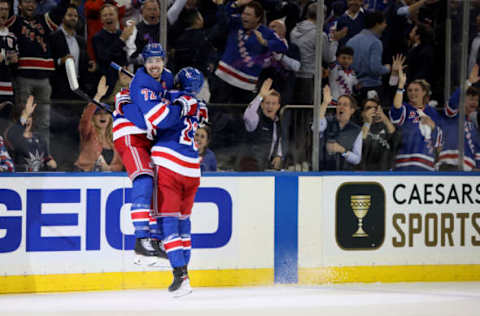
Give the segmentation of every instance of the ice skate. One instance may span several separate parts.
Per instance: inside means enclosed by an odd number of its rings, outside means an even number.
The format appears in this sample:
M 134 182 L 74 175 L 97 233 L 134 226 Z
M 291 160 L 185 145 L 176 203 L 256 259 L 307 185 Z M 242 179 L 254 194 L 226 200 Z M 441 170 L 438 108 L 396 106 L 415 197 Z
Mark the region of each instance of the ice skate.
M 161 266 L 163 262 L 159 261 L 165 261 L 159 252 L 155 249 L 153 245 L 154 241 L 149 238 L 137 238 L 135 244 L 134 253 L 135 251 L 135 256 L 134 263 L 138 265 L 151 266 L 155 266 L 159 265 Z
M 152 239 L 152 245 L 155 250 L 157 253 L 156 255 L 160 258 L 169 260 L 168 259 L 168 257 L 164 248 L 162 241 L 156 239 Z
M 187 295 L 191 293 L 192 293 L 192 288 L 191 288 L 187 272 L 187 270 L 186 266 L 182 267 L 178 267 L 173 270 L 174 279 L 171 285 L 169 286 L 168 290 L 171 294 L 172 292 L 173 297 L 179 297 Z

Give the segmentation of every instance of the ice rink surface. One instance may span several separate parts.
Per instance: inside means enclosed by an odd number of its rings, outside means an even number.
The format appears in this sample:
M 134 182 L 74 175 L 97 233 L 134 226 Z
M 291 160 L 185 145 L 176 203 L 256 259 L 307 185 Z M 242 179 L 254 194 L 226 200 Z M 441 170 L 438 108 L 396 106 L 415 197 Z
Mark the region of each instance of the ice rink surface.
M 283 315 L 295 316 L 312 315 L 335 316 L 339 315 L 360 316 L 414 316 L 444 316 L 448 315 L 463 316 L 480 316 L 480 282 L 451 282 L 447 283 L 339 284 L 316 286 L 300 286 L 280 285 L 269 287 L 195 288 L 193 293 L 181 298 L 173 299 L 165 289 L 60 293 L 0 295 L 0 315 L 140 315 L 173 316 L 220 315 L 224 316 Z

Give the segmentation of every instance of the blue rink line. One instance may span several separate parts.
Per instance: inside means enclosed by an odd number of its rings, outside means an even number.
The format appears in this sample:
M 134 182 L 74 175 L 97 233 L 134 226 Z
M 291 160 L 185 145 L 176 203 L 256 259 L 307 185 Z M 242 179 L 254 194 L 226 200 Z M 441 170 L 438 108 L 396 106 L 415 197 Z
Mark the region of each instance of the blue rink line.
M 274 252 L 274 283 L 298 283 L 298 175 L 286 176 L 289 174 L 282 174 L 284 175 L 275 177 L 275 218 L 274 243 L 275 247 Z

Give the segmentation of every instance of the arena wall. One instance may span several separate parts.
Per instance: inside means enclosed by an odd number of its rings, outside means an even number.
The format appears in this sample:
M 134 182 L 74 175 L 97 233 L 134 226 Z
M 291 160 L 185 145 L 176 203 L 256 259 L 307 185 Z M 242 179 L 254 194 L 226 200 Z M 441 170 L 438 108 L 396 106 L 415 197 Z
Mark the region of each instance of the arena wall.
M 329 282 L 461 281 L 480 280 L 480 183 L 477 173 L 410 173 L 213 173 L 203 176 L 192 215 L 192 258 L 189 269 L 193 286 L 223 286 L 270 285 L 278 283 L 319 284 Z M 152 268 L 140 267 L 133 264 L 134 237 L 129 215 L 131 181 L 122 173 L 39 173 L 35 174 L 0 174 L 0 293 L 97 290 L 167 287 L 171 280 L 169 265 Z M 360 195 L 363 200 L 363 236 L 352 236 L 359 230 L 361 211 L 354 198 Z

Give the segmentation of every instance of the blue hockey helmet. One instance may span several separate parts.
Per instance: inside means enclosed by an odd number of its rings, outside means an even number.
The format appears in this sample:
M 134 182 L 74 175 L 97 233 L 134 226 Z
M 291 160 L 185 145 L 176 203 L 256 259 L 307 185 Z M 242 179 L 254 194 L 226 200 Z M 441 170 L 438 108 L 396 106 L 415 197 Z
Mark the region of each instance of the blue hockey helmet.
M 175 86 L 180 86 L 176 88 L 178 88 L 185 91 L 190 93 L 197 94 L 201 89 L 203 85 L 204 81 L 204 77 L 202 73 L 198 69 L 191 67 L 186 67 L 181 69 L 180 69 L 175 77 Z
M 161 44 L 159 43 L 149 43 L 143 48 L 142 52 L 142 56 L 145 62 L 149 57 L 160 57 L 165 58 L 165 52 Z

